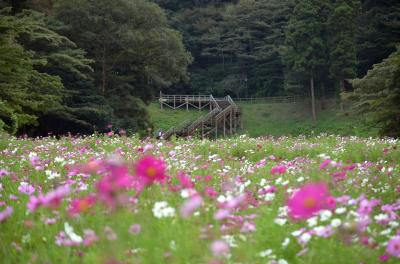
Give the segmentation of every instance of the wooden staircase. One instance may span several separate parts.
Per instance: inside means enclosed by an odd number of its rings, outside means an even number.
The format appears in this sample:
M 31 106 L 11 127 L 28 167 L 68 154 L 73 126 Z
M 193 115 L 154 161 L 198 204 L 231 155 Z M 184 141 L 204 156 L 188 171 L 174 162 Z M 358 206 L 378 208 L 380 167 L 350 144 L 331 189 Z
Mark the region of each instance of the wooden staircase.
M 184 107 L 188 110 L 190 106 L 200 110 L 209 107 L 210 111 L 206 114 L 193 121 L 185 121 L 179 125 L 171 128 L 163 134 L 163 139 L 169 139 L 174 135 L 179 137 L 198 136 L 202 138 L 210 138 L 214 137 L 216 138 L 220 135 L 224 136 L 228 135 L 232 135 L 237 132 L 238 128 L 241 127 L 241 113 L 239 107 L 237 106 L 229 95 L 223 98 L 215 98 L 211 95 L 164 95 L 160 93 L 159 101 L 162 109 L 165 107 L 176 109 Z

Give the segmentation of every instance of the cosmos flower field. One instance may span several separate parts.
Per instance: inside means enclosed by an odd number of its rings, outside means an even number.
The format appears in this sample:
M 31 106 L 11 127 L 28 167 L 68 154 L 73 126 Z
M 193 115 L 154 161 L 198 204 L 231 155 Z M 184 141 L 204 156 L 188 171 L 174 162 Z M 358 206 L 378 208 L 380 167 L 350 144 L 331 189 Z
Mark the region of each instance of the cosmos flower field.
M 0 263 L 9 263 L 220 263 L 400 263 L 400 144 L 399 140 L 331 136 L 325 135 L 310 137 L 251 138 L 244 136 L 214 141 L 192 139 L 166 141 L 111 135 L 80 138 L 6 139 L 0 142 Z

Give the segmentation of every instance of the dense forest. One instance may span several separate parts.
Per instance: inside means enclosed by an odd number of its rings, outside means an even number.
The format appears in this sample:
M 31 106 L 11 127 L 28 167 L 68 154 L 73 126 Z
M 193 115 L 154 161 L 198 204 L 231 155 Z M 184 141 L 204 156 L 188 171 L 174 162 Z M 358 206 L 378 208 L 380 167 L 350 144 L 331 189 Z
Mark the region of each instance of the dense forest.
M 12 134 L 27 134 L 32 136 L 54 134 L 103 132 L 111 125 L 121 132 L 136 133 L 151 127 L 145 107 L 160 91 L 167 93 L 229 95 L 233 97 L 258 97 L 288 95 L 307 95 L 312 99 L 333 94 L 354 101 L 354 111 L 367 114 L 368 121 L 379 124 L 383 135 L 400 136 L 400 47 L 400 2 L 396 0 L 218 0 L 112 0 L 19 0 L 4 1 L 0 2 L 0 128 Z

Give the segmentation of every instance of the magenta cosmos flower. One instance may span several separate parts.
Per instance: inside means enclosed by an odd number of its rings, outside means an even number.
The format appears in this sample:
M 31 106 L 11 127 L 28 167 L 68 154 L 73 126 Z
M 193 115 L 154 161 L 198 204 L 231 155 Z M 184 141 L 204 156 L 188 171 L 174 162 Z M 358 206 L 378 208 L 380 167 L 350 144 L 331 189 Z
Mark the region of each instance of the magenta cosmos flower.
M 332 198 L 329 193 L 328 186 L 324 183 L 309 183 L 300 188 L 288 201 L 287 204 L 289 211 L 290 217 L 297 219 L 306 219 L 313 216 L 318 212 L 323 209 L 332 209 L 332 203 L 329 202 Z
M 144 185 L 148 185 L 153 183 L 156 182 L 164 182 L 164 181 L 166 177 L 165 171 L 166 173 L 166 165 L 164 161 L 156 158 L 152 156 L 145 156 L 137 162 L 136 167 L 136 174 L 140 179 L 140 180 Z
M 270 171 L 271 174 L 283 174 L 285 173 L 287 168 L 285 167 L 287 166 L 281 165 L 277 165 L 273 167 L 272 167 Z

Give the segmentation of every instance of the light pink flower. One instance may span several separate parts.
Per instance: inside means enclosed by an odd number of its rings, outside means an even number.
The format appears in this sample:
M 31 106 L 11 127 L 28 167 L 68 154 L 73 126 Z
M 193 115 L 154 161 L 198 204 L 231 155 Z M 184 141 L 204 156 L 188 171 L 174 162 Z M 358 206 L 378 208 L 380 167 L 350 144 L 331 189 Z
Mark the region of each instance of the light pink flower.
M 104 229 L 104 233 L 106 236 L 106 238 L 110 241 L 116 240 L 117 239 L 117 235 L 116 234 L 109 226 L 105 226 Z
M 202 205 L 203 201 L 202 197 L 198 195 L 194 195 L 185 201 L 185 203 L 181 206 L 180 211 L 180 213 L 183 218 L 187 218 L 193 214 L 197 209 L 198 208 Z
M 386 248 L 386 252 L 390 255 L 397 258 L 400 258 L 400 236 L 394 236 L 396 237 L 392 237 L 389 241 Z
M 248 233 L 256 231 L 256 226 L 254 222 L 252 221 L 245 221 L 242 226 L 240 230 L 241 233 Z
M 18 191 L 24 194 L 31 195 L 34 193 L 35 189 L 33 186 L 26 182 L 21 182 L 19 188 L 18 186 Z
M 49 192 L 43 196 L 41 202 L 44 207 L 54 208 L 58 208 L 63 198 L 67 196 L 71 191 L 70 187 L 67 185 L 63 185 L 58 187 L 54 190 Z
M 88 246 L 92 245 L 94 243 L 99 240 L 99 239 L 94 231 L 90 229 L 85 229 L 84 232 L 83 245 Z
M 141 231 L 141 225 L 139 224 L 134 224 L 130 226 L 129 229 L 129 233 L 134 234 L 135 234 L 135 235 L 140 233 Z
M 229 254 L 230 250 L 229 245 L 223 240 L 215 240 L 211 245 L 211 251 L 214 256 L 217 257 L 225 256 Z
M 6 210 L 0 211 L 0 223 L 4 221 L 12 215 L 13 211 L 13 207 L 10 206 L 5 209 Z
M 366 216 L 370 215 L 374 207 L 378 205 L 380 202 L 379 200 L 371 199 L 373 200 L 362 199 L 360 202 L 358 210 L 357 209 L 358 214 L 363 215 L 361 216 Z

